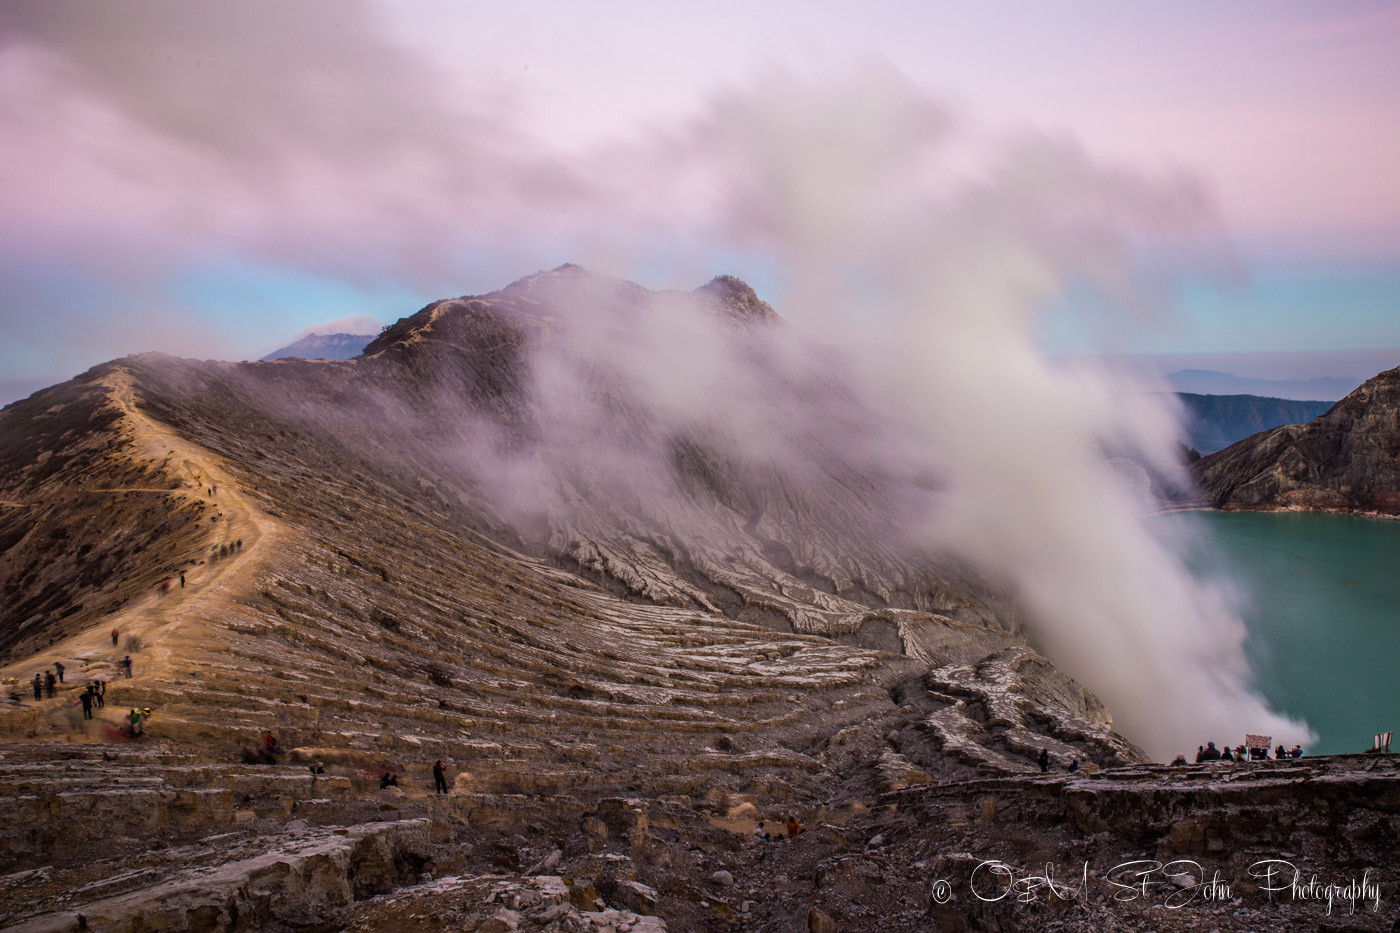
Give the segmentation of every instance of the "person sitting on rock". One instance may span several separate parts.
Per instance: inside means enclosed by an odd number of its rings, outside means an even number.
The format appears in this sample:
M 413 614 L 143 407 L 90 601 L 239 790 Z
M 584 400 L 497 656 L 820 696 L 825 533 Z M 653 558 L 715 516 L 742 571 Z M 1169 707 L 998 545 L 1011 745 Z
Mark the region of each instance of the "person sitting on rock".
M 269 760 L 273 760 L 281 751 L 276 736 L 270 731 L 265 731 L 263 738 L 265 755 Z
M 1220 761 L 1233 761 L 1229 746 L 1224 746 L 1220 752 Z
M 1215 743 L 1212 741 L 1207 743 L 1207 747 L 1203 753 L 1202 760 L 1207 761 L 1217 761 L 1221 759 L 1220 751 L 1216 748 Z
M 380 778 L 380 789 L 386 789 L 390 787 L 398 787 L 396 775 L 387 769 Z
M 1290 753 L 1290 757 L 1295 759 L 1300 758 L 1303 756 L 1301 745 L 1295 745 Z
M 1184 755 L 1179 753 L 1171 763 L 1172 766 L 1182 766 L 1188 763 Z
M 1195 758 L 1195 763 L 1200 763 L 1204 760 L 1205 756 L 1205 750 L 1204 746 L 1198 746 L 1198 751 Z
M 1076 773 L 1079 769 L 1079 762 L 1077 758 L 1073 758 L 1068 768 L 1068 773 Z
M 794 816 L 790 816 L 786 823 L 786 831 L 788 836 L 792 837 L 802 833 L 804 828 L 798 819 Z

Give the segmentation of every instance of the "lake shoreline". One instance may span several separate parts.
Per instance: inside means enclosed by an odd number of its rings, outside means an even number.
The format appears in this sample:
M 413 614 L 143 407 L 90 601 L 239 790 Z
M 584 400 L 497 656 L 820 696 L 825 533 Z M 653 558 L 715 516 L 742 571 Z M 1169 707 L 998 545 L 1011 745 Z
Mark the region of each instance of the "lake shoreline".
M 1159 509 L 1145 514 L 1152 515 L 1192 512 L 1245 513 L 1264 513 L 1268 514 L 1289 513 L 1305 513 L 1328 514 L 1390 520 L 1400 520 L 1400 514 L 1370 510 L 1308 507 L 1302 506 L 1273 506 L 1247 507 L 1235 506 L 1223 508 L 1206 505 L 1179 505 Z

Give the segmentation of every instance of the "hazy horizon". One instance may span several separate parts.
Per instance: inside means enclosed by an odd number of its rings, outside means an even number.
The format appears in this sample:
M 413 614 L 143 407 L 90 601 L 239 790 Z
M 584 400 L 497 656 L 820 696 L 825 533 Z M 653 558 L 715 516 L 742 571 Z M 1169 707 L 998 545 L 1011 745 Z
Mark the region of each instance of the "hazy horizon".
M 599 4 L 586 13 L 555 0 L 530 0 L 488 13 L 439 0 L 407 7 L 373 0 L 339 3 L 333 19 L 310 3 L 251 2 L 233 7 L 139 0 L 121 5 L 11 0 L 0 8 L 0 110 L 8 130 L 0 146 L 8 209 L 0 230 L 0 384 L 23 388 L 58 381 L 110 358 L 152 350 L 196 358 L 257 358 L 306 328 L 356 315 L 386 324 L 437 298 L 490 291 L 536 271 L 572 261 L 655 288 L 692 287 L 721 272 L 739 275 L 779 308 L 791 306 L 772 246 L 717 228 L 712 172 L 728 155 L 698 130 L 736 100 L 781 82 L 833 86 L 870 72 L 904 84 L 963 145 L 957 170 L 970 179 L 996 170 L 986 159 L 1008 141 L 1062 146 L 1130 178 L 1157 179 L 1186 191 L 1203 212 L 1191 239 L 1163 244 L 1160 303 L 1174 312 L 1117 324 L 1102 305 L 1047 311 L 1041 346 L 1052 354 L 1297 354 L 1400 346 L 1400 112 L 1391 89 L 1400 84 L 1400 9 L 1362 2 L 1182 12 L 1174 3 L 931 4 L 850 10 L 835 5 L 714 3 L 702 11 Z M 876 114 L 848 114 L 836 141 L 860 140 Z

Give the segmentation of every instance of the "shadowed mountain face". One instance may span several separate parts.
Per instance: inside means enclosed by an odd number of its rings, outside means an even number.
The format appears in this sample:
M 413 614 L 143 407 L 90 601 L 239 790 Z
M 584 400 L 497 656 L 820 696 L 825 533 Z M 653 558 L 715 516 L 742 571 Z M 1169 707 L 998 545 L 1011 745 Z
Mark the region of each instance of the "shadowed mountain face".
M 1220 508 L 1270 508 L 1291 507 L 1367 511 L 1400 515 L 1400 367 L 1375 376 L 1319 417 L 1304 425 L 1287 425 L 1254 435 L 1195 463 L 1192 470 L 1208 503 Z
M 1188 393 L 1177 393 L 1187 413 L 1187 445 L 1204 454 L 1212 453 L 1261 431 L 1288 424 L 1303 424 L 1324 413 L 1334 405 L 1329 401 L 1303 401 L 1247 395 L 1200 395 Z

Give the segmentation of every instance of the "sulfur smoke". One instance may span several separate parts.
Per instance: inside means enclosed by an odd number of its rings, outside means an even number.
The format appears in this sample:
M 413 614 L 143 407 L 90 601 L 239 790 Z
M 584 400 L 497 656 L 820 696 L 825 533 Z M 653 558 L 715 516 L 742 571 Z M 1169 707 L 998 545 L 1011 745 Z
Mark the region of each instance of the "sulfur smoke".
M 724 432 L 741 459 L 792 458 L 829 442 L 860 468 L 887 477 L 888 546 L 940 552 L 970 563 L 1018 594 L 1035 645 L 1106 700 L 1121 731 L 1161 758 L 1250 731 L 1306 742 L 1307 728 L 1270 710 L 1248 679 L 1241 622 L 1228 587 L 1191 576 L 1180 547 L 1142 517 L 1147 505 L 1111 460 L 1131 459 L 1159 476 L 1174 472 L 1175 411 L 1090 366 L 1055 363 L 1037 345 L 1048 307 L 1078 298 L 1100 336 L 1146 326 L 1170 310 L 1170 285 L 1182 270 L 1219 257 L 1209 204 L 1190 179 L 1155 177 L 1098 162 L 1067 138 L 982 131 L 882 67 L 824 84 L 778 75 L 717 97 L 702 114 L 603 153 L 558 154 L 511 122 L 511 101 L 445 91 L 445 76 L 378 38 L 367 7 L 344 3 L 331 30 L 313 7 L 259 2 L 238 10 L 145 0 L 92 21 L 37 2 L 11 3 L 0 17 L 0 63 L 8 77 L 0 104 L 12 127 L 0 157 L 26 184 L 16 191 L 7 307 L 44 307 L 50 282 L 20 268 L 37 243 L 56 255 L 82 256 L 104 285 L 137 292 L 219 247 L 243 258 L 356 281 L 439 285 L 462 263 L 497 265 L 492 282 L 569 259 L 634 279 L 693 283 L 717 272 L 761 273 L 760 286 L 808 342 L 799 352 L 774 344 L 764 365 L 809 388 L 834 367 L 859 401 L 810 391 L 790 399 L 731 363 L 733 348 L 680 312 L 664 319 L 617 318 L 600 310 L 538 362 L 534 399 L 555 440 L 547 458 L 571 459 L 597 481 L 646 489 L 667 451 L 640 441 L 622 455 L 592 431 L 599 416 L 580 387 L 611 372 L 675 430 Z M 478 464 L 526 517 L 550 492 L 550 465 L 506 460 Z M 101 321 L 104 353 L 149 349 L 146 332 Z M 6 321 L 17 334 L 45 315 Z
M 599 412 L 579 410 L 583 373 L 612 372 L 678 432 L 725 411 L 725 432 L 743 457 L 802 458 L 813 438 L 888 481 L 890 510 L 882 515 L 890 545 L 944 554 L 969 563 L 1017 594 L 1033 644 L 1105 699 L 1121 731 L 1164 760 L 1208 740 L 1236 743 L 1246 730 L 1306 743 L 1308 728 L 1272 710 L 1250 682 L 1243 644 L 1245 629 L 1227 583 L 1194 578 L 1167 522 L 1151 520 L 1140 477 L 1178 475 L 1177 414 L 1165 394 L 1126 390 L 1121 375 L 1050 359 L 1037 344 L 1046 309 L 1072 295 L 1091 295 L 1103 332 L 1146 325 L 1170 310 L 1171 281 L 1219 255 L 1208 200 L 1188 178 L 1154 178 L 1096 162 L 1071 142 L 1033 135 L 1010 139 L 978 135 L 899 77 L 877 69 L 844 84 L 816 86 L 785 78 L 725 98 L 687 129 L 628 153 L 630 190 L 614 189 L 607 198 L 667 239 L 691 236 L 763 257 L 778 286 L 781 313 L 834 356 L 803 350 L 785 361 L 800 382 L 834 359 L 873 420 L 857 432 L 836 412 L 786 397 L 732 363 L 732 348 L 706 338 L 680 314 L 621 321 L 587 301 L 574 312 L 607 339 L 570 338 L 539 364 L 541 415 L 566 442 L 547 457 L 588 463 L 588 474 L 638 489 L 664 470 L 665 449 L 634 445 L 623 452 L 593 439 Z M 935 495 L 918 478 L 937 477 Z

